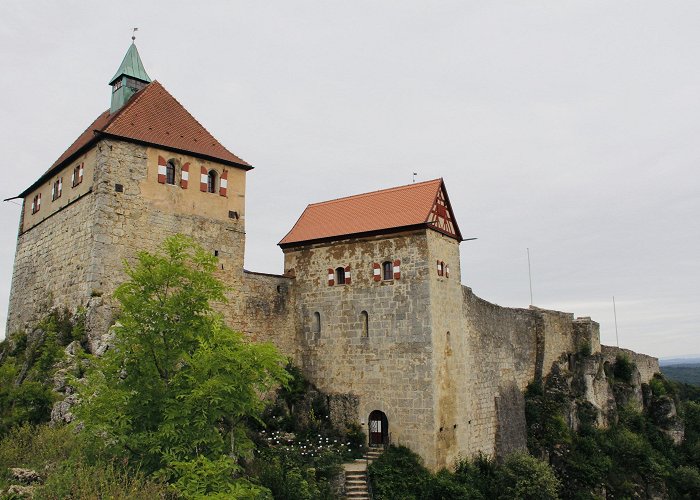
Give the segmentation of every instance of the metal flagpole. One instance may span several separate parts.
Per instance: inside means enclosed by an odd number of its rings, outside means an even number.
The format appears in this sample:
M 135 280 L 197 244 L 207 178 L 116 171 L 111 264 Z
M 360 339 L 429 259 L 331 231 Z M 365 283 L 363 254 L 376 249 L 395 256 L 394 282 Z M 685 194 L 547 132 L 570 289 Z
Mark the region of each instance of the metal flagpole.
M 530 256 L 529 248 L 527 248 L 528 264 L 529 281 L 530 295 L 530 305 L 533 305 L 532 283 L 531 273 L 531 269 Z
M 618 327 L 617 322 L 616 309 L 615 298 L 613 295 L 613 302 L 614 316 L 615 324 L 616 338 L 617 346 L 619 349 L 619 344 Z

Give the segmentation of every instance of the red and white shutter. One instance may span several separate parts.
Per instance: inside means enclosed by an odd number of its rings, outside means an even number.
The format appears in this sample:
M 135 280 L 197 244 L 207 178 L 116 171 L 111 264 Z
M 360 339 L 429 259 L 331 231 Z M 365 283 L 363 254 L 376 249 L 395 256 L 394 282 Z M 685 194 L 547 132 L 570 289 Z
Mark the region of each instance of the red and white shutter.
M 200 191 L 205 192 L 209 191 L 208 190 L 208 173 L 205 167 L 201 165 L 200 170 Z
M 166 161 L 162 156 L 158 156 L 158 173 L 157 177 L 158 183 L 165 184 L 167 171 Z
M 32 214 L 36 212 L 36 195 L 32 202 L 31 207 L 31 212 Z
M 448 278 L 449 278 L 449 266 L 446 264 L 444 269 L 445 277 Z
M 224 169 L 220 179 L 220 187 L 219 192 L 220 196 L 226 197 L 227 195 L 227 178 L 228 170 Z
M 437 272 L 438 276 L 442 276 L 443 274 L 442 266 L 440 261 L 438 259 L 437 264 Z
M 181 171 L 181 180 L 180 185 L 182 189 L 187 189 L 188 187 L 189 173 L 189 169 L 190 163 L 188 162 L 183 165 Z
M 62 176 L 58 181 L 58 190 L 57 197 L 60 197 L 62 193 Z
M 41 193 L 38 193 L 37 198 L 37 202 L 36 211 L 38 212 L 40 210 L 41 206 Z
M 345 284 L 347 284 L 347 285 L 351 284 L 351 266 L 349 265 L 345 267 Z
M 84 167 L 84 163 L 81 163 L 79 168 L 78 177 L 78 183 L 80 183 L 83 181 Z
M 381 281 L 381 265 L 378 263 L 373 263 L 373 278 L 375 282 L 377 282 Z
M 51 195 L 52 201 L 56 199 L 56 183 L 54 183 L 52 184 Z
M 396 280 L 400 279 L 401 275 L 401 272 L 400 267 L 401 261 L 399 259 L 395 259 L 393 263 L 393 278 Z
M 333 286 L 335 283 L 334 275 L 334 271 L 332 268 L 328 268 L 328 286 Z
M 76 185 L 76 180 L 75 176 L 76 174 L 76 170 L 74 169 L 71 176 L 71 184 L 74 188 Z

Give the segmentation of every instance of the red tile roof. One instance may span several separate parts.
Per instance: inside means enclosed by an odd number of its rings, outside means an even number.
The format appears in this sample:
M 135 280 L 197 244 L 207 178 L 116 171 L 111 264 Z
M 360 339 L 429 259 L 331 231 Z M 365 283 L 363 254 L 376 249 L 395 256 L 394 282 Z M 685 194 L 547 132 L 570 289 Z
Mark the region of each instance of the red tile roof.
M 226 149 L 157 81 L 153 81 L 132 97 L 126 105 L 114 114 L 110 114 L 109 110 L 102 113 L 54 163 L 44 175 L 20 195 L 21 198 L 63 165 L 103 136 L 112 136 L 180 151 L 249 169 L 253 167 Z
M 428 221 L 434 206 L 439 191 L 445 189 L 442 178 L 423 182 L 308 205 L 292 229 L 278 244 L 284 248 L 314 241 L 336 239 L 340 237 L 370 233 L 378 234 L 416 226 L 433 227 Z M 455 223 L 457 239 L 461 240 L 461 236 Z

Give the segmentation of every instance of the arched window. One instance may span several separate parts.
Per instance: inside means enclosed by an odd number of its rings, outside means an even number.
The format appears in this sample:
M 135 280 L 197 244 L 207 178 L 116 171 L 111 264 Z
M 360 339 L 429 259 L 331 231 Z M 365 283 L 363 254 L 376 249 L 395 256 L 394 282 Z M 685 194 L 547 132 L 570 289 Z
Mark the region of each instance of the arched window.
M 336 284 L 340 285 L 344 285 L 346 283 L 345 274 L 345 270 L 343 267 L 339 267 L 337 268 L 336 269 Z
M 385 280 L 392 280 L 393 278 L 393 264 L 391 261 L 387 261 L 382 264 L 382 279 Z
M 166 183 L 169 184 L 174 185 L 175 183 L 175 166 L 173 161 L 172 160 L 167 162 L 166 167 Z
M 207 191 L 210 193 L 215 193 L 216 191 L 217 179 L 217 173 L 215 170 L 211 170 L 208 172 L 207 181 L 208 179 L 207 187 Z
M 362 333 L 362 337 L 366 338 L 367 336 L 368 338 L 368 315 L 367 311 L 362 311 L 361 313 Z

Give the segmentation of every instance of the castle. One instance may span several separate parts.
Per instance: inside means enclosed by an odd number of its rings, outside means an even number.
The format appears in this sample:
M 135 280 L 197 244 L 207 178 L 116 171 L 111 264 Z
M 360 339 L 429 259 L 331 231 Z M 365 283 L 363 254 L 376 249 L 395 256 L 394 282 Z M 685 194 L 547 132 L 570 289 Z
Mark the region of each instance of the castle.
M 299 365 L 312 382 L 329 396 L 332 420 L 363 424 L 370 444 L 401 443 L 419 453 L 431 469 L 450 465 L 458 455 L 501 454 L 526 446 L 523 392 L 528 383 L 548 374 L 552 367 L 583 349 L 614 358 L 616 350 L 600 345 L 598 324 L 589 318 L 531 307 L 527 309 L 504 308 L 481 299 L 461 284 L 460 251 L 461 234 L 444 182 L 439 179 L 309 205 L 279 245 L 285 254 L 283 276 L 244 271 L 246 175 L 253 167 L 220 144 L 159 82 L 150 80 L 133 43 L 111 81 L 111 108 L 98 116 L 41 177 L 17 196 L 23 199 L 6 332 L 28 327 L 50 307 L 87 308 L 87 328 L 95 345 L 113 322 L 116 307 L 111 293 L 125 278 L 122 264 L 140 250 L 154 251 L 168 234 L 186 233 L 219 258 L 218 276 L 230 287 L 229 303 L 220 307 L 228 324 L 254 340 L 272 342 Z M 659 369 L 655 358 L 634 354 L 643 382 Z

